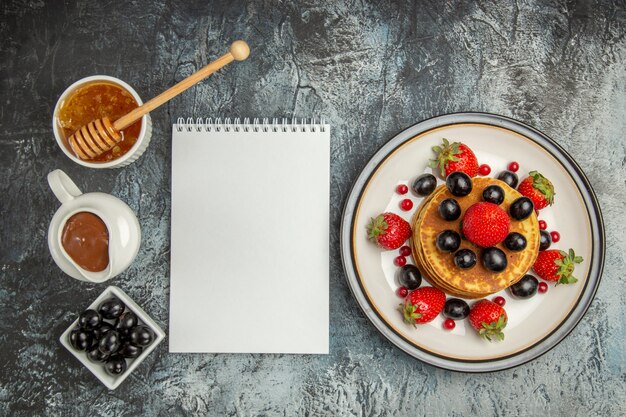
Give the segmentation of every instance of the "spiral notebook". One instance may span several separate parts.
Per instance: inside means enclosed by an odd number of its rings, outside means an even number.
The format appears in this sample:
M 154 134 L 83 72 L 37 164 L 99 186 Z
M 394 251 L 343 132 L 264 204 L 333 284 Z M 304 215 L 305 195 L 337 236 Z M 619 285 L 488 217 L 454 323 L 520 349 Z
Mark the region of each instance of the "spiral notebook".
M 329 183 L 330 129 L 327 124 L 278 121 L 225 121 L 206 119 L 180 120 L 173 127 L 172 164 L 171 264 L 169 352 L 288 353 L 315 354 L 328 353 L 329 328 Z

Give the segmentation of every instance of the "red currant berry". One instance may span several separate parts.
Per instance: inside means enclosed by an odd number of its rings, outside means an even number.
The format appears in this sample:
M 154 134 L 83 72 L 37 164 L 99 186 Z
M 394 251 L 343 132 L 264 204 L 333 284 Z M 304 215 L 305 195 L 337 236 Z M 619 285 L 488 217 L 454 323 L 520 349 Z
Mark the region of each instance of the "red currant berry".
M 493 299 L 493 302 L 502 307 L 503 306 L 507 303 L 506 302 L 505 298 L 501 297 L 502 296 L 498 296 Z
M 511 162 L 508 166 L 508 170 L 512 172 L 517 172 L 519 169 L 519 164 L 516 162 Z
M 455 328 L 456 324 L 454 320 L 450 319 L 446 319 L 443 323 L 443 325 L 444 329 L 448 330 L 452 330 Z
M 548 284 L 544 282 L 540 282 L 538 286 L 538 292 L 541 293 L 546 293 L 548 290 Z
M 479 166 L 479 174 L 482 176 L 486 176 L 490 174 L 491 170 L 490 166 L 486 164 L 483 164 Z
M 539 220 L 539 228 L 542 230 L 546 230 L 547 228 L 547 223 L 543 220 Z
M 399 297 L 404 298 L 408 295 L 408 289 L 405 287 L 399 287 L 396 292 Z
M 408 191 L 408 186 L 404 184 L 401 184 L 397 186 L 396 191 L 399 194 L 403 195 L 407 193 Z
M 401 206 L 402 210 L 408 211 L 412 209 L 413 205 L 413 202 L 409 199 L 405 199 L 401 201 Z
M 411 250 L 409 246 L 402 246 L 399 251 L 400 255 L 405 256 L 405 257 L 411 255 Z
M 560 235 L 557 231 L 553 231 L 549 233 L 551 234 L 550 235 L 553 243 L 559 242 L 558 241 L 560 240 Z
M 401 256 L 397 256 L 394 260 L 394 264 L 399 267 L 406 265 L 406 259 L 404 256 L 400 255 Z

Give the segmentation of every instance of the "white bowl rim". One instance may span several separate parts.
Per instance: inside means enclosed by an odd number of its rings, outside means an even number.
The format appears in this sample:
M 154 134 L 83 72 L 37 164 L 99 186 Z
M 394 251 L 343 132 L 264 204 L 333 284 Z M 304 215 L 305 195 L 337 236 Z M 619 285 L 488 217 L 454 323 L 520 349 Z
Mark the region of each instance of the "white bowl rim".
M 108 286 L 86 309 L 95 309 L 101 301 L 108 297 L 115 296 L 121 300 L 129 309 L 135 313 L 140 321 L 151 329 L 155 334 L 155 339 L 140 355 L 132 361 L 125 372 L 114 379 L 112 383 L 103 377 L 103 373 L 108 376 L 104 370 L 103 365 L 90 362 L 86 357 L 86 353 L 82 351 L 77 351 L 71 347 L 67 339 L 69 334 L 76 326 L 78 322 L 78 318 L 75 319 L 59 338 L 60 343 L 75 357 L 99 380 L 110 390 L 116 389 L 163 340 L 165 337 L 165 333 L 144 310 L 140 307 L 122 290 L 115 286 Z M 96 367 L 102 368 L 100 372 L 95 371 Z

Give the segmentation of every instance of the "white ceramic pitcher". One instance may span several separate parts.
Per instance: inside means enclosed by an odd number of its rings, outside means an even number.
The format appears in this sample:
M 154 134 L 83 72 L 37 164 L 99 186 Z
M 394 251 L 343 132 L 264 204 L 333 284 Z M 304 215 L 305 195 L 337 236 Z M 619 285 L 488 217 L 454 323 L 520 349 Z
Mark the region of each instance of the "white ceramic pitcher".
M 140 227 L 137 218 L 129 206 L 119 199 L 106 193 L 95 192 L 83 194 L 66 173 L 57 169 L 48 174 L 48 182 L 53 192 L 61 204 L 51 221 L 48 232 L 48 244 L 50 252 L 56 264 L 66 273 L 74 278 L 88 282 L 101 283 L 121 273 L 132 263 L 138 252 L 141 239 Z M 80 212 L 90 212 L 102 219 L 108 229 L 109 241 L 108 247 L 109 263 L 103 271 L 91 272 L 82 268 L 67 254 L 62 244 L 62 235 L 64 226 L 71 216 Z

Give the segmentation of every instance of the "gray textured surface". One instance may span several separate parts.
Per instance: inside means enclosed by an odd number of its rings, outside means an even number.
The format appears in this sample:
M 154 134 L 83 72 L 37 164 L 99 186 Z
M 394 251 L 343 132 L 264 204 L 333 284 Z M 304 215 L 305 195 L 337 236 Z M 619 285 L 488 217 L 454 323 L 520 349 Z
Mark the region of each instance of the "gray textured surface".
M 626 200 L 626 5 L 624 1 L 417 2 L 410 4 L 355 2 L 340 3 L 255 1 L 242 4 L 227 2 L 70 2 L 40 1 L 3 1 L 0 5 L 0 264 L 0 415 L 276 415 L 604 415 L 626 415 L 626 367 L 623 306 L 626 239 L 623 207 Z M 412 359 L 388 343 L 361 314 L 347 289 L 340 261 L 338 233 L 342 204 L 354 178 L 374 151 L 395 133 L 424 118 L 448 112 L 469 110 L 495 112 L 532 124 L 562 144 L 584 168 L 599 198 L 607 225 L 607 261 L 602 285 L 585 319 L 561 345 L 530 364 L 494 374 L 468 375 L 436 369 Z M 138 214 L 145 237 L 136 263 L 112 283 L 121 287 L 165 328 L 168 323 L 170 124 L 181 115 L 236 117 L 324 116 L 333 125 L 331 189 L 331 353 L 327 356 L 256 355 L 169 355 L 164 343 L 115 392 L 109 392 L 57 343 L 57 338 L 81 308 L 89 304 L 106 286 L 81 283 L 66 276 L 52 263 L 45 240 L 47 225 L 58 205 L 44 179 L 53 168 L 63 168 L 84 191 L 102 191 L 122 197 Z M 209 61 L 237 37 L 249 40 L 254 53 L 249 61 L 235 66 L 154 112 L 154 140 L 141 160 L 122 170 L 93 171 L 72 164 L 55 145 L 50 126 L 51 112 L 59 94 L 78 77 L 105 73 L 125 80 L 148 99 Z

